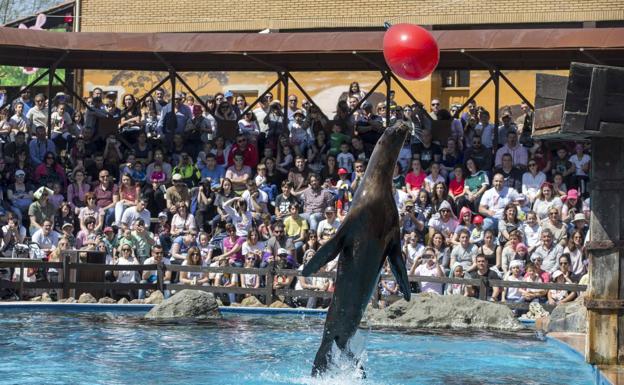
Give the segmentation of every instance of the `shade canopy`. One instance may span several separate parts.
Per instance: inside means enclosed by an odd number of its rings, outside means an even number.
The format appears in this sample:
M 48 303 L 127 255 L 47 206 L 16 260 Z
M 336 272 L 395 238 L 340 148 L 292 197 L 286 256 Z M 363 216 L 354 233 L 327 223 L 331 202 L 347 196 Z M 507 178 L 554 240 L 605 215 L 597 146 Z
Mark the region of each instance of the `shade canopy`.
M 344 32 L 258 33 L 65 33 L 19 29 L 2 27 L 0 31 L 0 64 L 44 68 L 49 67 L 64 55 L 57 68 L 89 69 L 167 70 L 166 62 L 177 71 L 361 71 L 387 69 L 382 52 L 383 32 Z M 592 29 L 529 29 L 432 31 L 441 51 L 439 69 L 488 69 L 489 66 L 507 70 L 524 69 L 567 69 L 572 61 L 594 62 L 616 66 L 624 66 L 624 28 L 596 28 Z

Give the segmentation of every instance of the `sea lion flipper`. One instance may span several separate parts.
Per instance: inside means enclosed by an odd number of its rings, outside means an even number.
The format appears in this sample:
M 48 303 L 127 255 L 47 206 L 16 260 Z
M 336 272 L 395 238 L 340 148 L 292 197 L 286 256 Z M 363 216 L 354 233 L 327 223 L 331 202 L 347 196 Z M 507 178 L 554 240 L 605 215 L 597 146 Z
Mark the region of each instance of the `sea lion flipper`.
M 398 233 L 392 240 L 388 248 L 388 259 L 390 263 L 391 270 L 403 294 L 405 300 L 409 301 L 411 297 L 411 289 L 407 272 L 406 266 L 401 253 L 400 237 Z
M 346 220 L 340 227 L 334 236 L 328 240 L 325 244 L 318 249 L 312 258 L 304 267 L 302 272 L 303 276 L 308 276 L 318 271 L 322 267 L 334 259 L 342 249 L 344 241 L 344 238 L 347 233 L 345 229 L 348 222 Z

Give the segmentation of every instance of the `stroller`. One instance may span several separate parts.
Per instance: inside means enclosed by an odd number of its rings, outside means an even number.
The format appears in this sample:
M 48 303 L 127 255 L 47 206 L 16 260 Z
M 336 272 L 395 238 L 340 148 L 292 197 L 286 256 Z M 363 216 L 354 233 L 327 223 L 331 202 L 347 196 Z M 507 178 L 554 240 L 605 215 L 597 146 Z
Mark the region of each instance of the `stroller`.
M 16 259 L 20 258 L 23 259 L 45 259 L 46 257 L 44 251 L 40 249 L 38 244 L 30 242 L 28 244 L 22 243 L 18 243 L 13 246 L 11 253 L 11 258 Z M 12 282 L 15 274 L 19 275 L 19 270 L 6 267 L 8 268 L 0 268 L 0 281 Z M 7 300 L 21 300 L 15 289 L 11 288 L 0 288 L 0 299 Z M 36 272 L 36 281 L 45 280 L 45 272 L 43 268 Z

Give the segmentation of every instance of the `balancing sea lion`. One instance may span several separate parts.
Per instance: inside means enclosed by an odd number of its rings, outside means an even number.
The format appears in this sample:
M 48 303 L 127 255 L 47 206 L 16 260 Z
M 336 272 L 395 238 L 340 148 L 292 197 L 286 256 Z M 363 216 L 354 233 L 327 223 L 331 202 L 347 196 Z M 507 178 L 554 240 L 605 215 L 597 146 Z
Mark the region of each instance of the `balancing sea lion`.
M 364 176 L 355 194 L 352 205 L 345 219 L 333 237 L 317 251 L 313 258 L 304 266 L 303 275 L 307 277 L 332 260 L 340 253 L 334 294 L 327 315 L 321 345 L 316 355 L 312 375 L 316 376 L 325 372 L 331 359 L 330 354 L 333 342 L 342 351 L 353 357 L 352 353 L 348 350 L 348 342 L 357 330 L 365 309 L 377 284 L 381 270 L 387 257 L 389 258 L 391 269 L 406 300 L 410 300 L 410 288 L 405 264 L 401 254 L 399 218 L 392 192 L 392 175 L 399 154 L 409 129 L 405 123 L 399 122 L 385 130 L 375 146 Z

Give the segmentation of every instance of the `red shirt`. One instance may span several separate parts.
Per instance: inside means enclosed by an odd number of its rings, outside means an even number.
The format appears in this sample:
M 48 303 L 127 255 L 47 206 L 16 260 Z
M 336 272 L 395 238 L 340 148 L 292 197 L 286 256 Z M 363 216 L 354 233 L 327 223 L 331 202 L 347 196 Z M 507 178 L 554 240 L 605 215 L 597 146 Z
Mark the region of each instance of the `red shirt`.
M 239 148 L 238 144 L 234 144 L 231 149 L 228 155 L 228 161 L 227 163 L 228 167 L 234 165 L 234 155 L 239 152 L 243 152 L 244 156 L 243 164 L 250 167 L 254 171 L 259 162 L 258 158 L 258 154 L 257 150 L 254 145 L 248 143 L 245 149 Z
M 412 171 L 406 174 L 405 181 L 407 185 L 408 183 L 411 187 L 411 190 L 419 190 L 423 187 L 424 181 L 425 180 L 427 176 L 425 172 L 421 170 L 420 174 L 417 175 Z
M 464 189 L 464 181 L 466 180 L 462 179 L 461 181 L 457 181 L 456 179 L 451 179 L 451 180 L 449 184 L 449 193 L 451 193 L 455 196 L 456 196 L 462 193 Z

